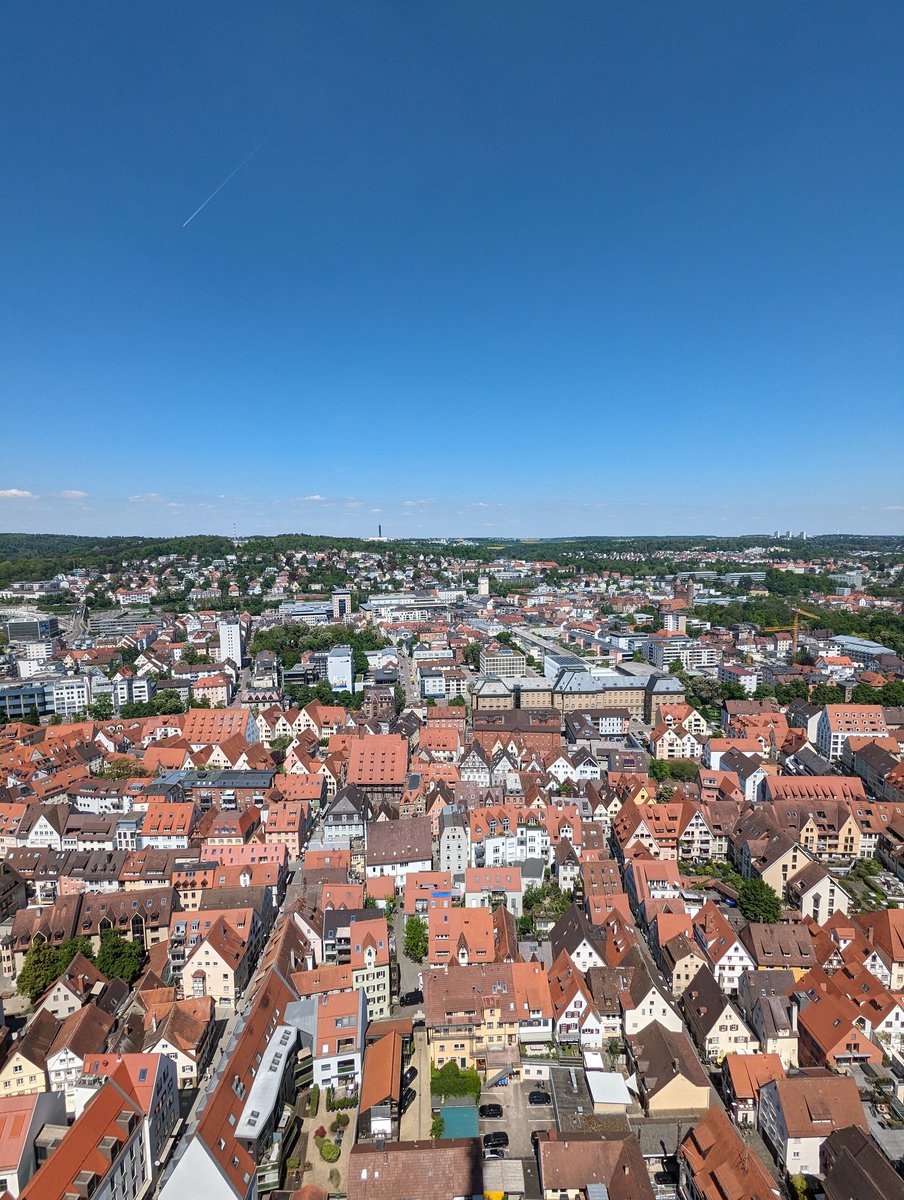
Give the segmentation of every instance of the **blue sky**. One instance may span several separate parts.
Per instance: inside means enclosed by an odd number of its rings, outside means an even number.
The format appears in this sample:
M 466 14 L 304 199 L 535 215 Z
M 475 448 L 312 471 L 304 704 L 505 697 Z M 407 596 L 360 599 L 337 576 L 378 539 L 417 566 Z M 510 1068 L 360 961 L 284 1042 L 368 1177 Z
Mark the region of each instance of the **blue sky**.
M 898 454 L 904 427 L 904 157 L 901 153 L 904 11 L 899 3 L 709 3 L 359 2 L 34 5 L 2 5 L 4 170 L 0 173 L 3 454 L 0 460 L 0 528 L 21 531 L 132 533 L 311 531 L 400 535 L 739 532 L 781 528 L 891 532 L 904 530 L 904 478 Z M 259 151 L 186 227 L 182 224 L 264 138 Z

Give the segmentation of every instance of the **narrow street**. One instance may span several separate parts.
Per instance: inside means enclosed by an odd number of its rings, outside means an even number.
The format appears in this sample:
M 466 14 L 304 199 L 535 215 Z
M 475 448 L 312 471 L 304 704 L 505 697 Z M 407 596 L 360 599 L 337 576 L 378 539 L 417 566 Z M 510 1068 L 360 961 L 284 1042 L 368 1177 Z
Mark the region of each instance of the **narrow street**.
M 411 1085 L 415 1091 L 415 1098 L 407 1111 L 402 1115 L 400 1127 L 400 1139 L 404 1141 L 429 1138 L 432 1121 L 432 1113 L 430 1083 L 430 1061 L 425 1028 L 419 1028 L 414 1031 L 414 1050 L 410 1065 L 416 1068 L 417 1074 Z

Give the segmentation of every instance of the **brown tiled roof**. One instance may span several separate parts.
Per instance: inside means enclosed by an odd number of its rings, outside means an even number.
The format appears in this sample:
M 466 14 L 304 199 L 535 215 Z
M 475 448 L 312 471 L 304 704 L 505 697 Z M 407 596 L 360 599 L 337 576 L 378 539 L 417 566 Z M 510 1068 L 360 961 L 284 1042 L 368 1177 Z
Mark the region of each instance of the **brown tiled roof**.
M 364 785 L 404 785 L 408 764 L 408 743 L 401 735 L 387 734 L 367 736 L 353 739 L 349 753 L 347 776 L 349 782 Z
M 744 1054 L 740 1053 L 732 1053 L 725 1056 L 722 1066 L 728 1073 L 734 1095 L 740 1099 L 756 1101 L 760 1090 L 767 1082 L 785 1077 L 785 1071 L 780 1058 L 777 1054 L 765 1053 Z
M 47 1054 L 52 1055 L 67 1048 L 82 1059 L 88 1054 L 101 1052 L 105 1049 L 107 1039 L 115 1023 L 115 1019 L 92 1004 L 88 1004 L 66 1017 Z
M 429 816 L 423 815 L 404 820 L 371 823 L 368 829 L 366 858 L 368 865 L 387 864 L 410 861 L 432 861 L 432 826 Z
M 483 1195 L 483 1182 L 480 1143 L 477 1139 L 452 1139 L 440 1141 L 419 1141 L 388 1144 L 381 1149 L 362 1144 L 353 1147 L 350 1154 L 347 1190 L 347 1200 L 394 1200 L 415 1195 L 420 1200 L 448 1200 L 452 1197 Z
M 823 1137 L 834 1128 L 855 1126 L 867 1132 L 868 1128 L 855 1079 L 851 1078 L 828 1075 L 803 1076 L 775 1081 L 774 1085 L 780 1102 L 789 1137 Z
M 113 1137 L 118 1144 L 115 1155 L 127 1140 L 134 1123 L 141 1119 L 142 1113 L 137 1101 L 116 1082 L 110 1080 L 99 1089 L 87 1105 L 77 1123 L 71 1127 L 61 1142 L 19 1194 L 25 1200 L 45 1200 L 77 1193 L 75 1180 L 85 1172 L 104 1180 L 111 1168 L 111 1153 L 100 1148 L 105 1137 Z
M 640 1145 L 635 1135 L 607 1138 L 594 1133 L 558 1135 L 553 1130 L 548 1138 L 539 1140 L 538 1151 L 541 1186 L 544 1192 L 567 1191 L 583 1192 L 590 1184 L 605 1184 L 619 1200 L 652 1200 L 653 1190 Z
M 756 1154 L 751 1153 L 720 1107 L 714 1104 L 683 1141 L 678 1154 L 686 1163 L 694 1184 L 694 1194 L 705 1200 L 724 1200 L 728 1197 L 746 1200 L 777 1200 L 781 1193 L 778 1183 L 771 1177 Z
M 191 1057 L 196 1054 L 214 1020 L 215 1007 L 213 996 L 193 997 L 150 1006 L 145 1015 L 146 1032 L 143 1044 L 144 1051 L 150 1051 L 164 1039 Z
M 390 1032 L 368 1046 L 364 1055 L 359 1107 L 361 1114 L 389 1099 L 398 1102 L 400 1098 L 402 1041 L 398 1032 Z
M 653 1021 L 640 1032 L 628 1039 L 647 1096 L 653 1097 L 679 1073 L 694 1085 L 700 1087 L 710 1087 L 710 1081 L 686 1033 L 669 1031 L 657 1021 Z
M 774 967 L 806 970 L 817 964 L 812 936 L 803 925 L 773 925 L 751 922 L 740 931 L 740 939 L 758 967 Z
M 47 1010 L 44 1009 L 38 1012 L 27 1028 L 24 1037 L 14 1044 L 12 1052 L 21 1054 L 27 1061 L 44 1070 L 46 1065 L 46 1058 L 61 1027 L 62 1023 Z
M 824 1142 L 822 1150 L 825 1171 L 824 1190 L 827 1200 L 850 1200 L 851 1196 L 863 1200 L 904 1200 L 904 1182 L 866 1132 L 855 1127 L 834 1130 Z

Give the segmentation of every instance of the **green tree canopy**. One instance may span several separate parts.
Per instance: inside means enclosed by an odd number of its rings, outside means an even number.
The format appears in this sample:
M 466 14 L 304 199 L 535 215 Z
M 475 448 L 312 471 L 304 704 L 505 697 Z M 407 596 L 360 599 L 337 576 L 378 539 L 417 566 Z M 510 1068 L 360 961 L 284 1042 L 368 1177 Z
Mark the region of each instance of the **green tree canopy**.
M 107 766 L 97 773 L 98 778 L 113 780 L 126 779 L 147 776 L 148 773 L 140 761 L 134 758 L 124 756 L 113 759 Z
M 739 891 L 738 908 L 747 921 L 771 924 L 779 922 L 783 911 L 781 902 L 775 891 L 761 879 L 753 878 L 744 881 Z
M 42 939 L 33 942 L 26 954 L 22 969 L 17 979 L 17 988 L 20 994 L 25 995 L 33 1003 L 61 976 L 77 953 L 83 953 L 90 961 L 94 959 L 92 944 L 89 938 L 81 937 L 72 937 L 58 946 L 54 946 Z
M 428 948 L 428 935 L 426 923 L 420 917 L 412 917 L 406 922 L 404 940 L 404 950 L 408 958 L 420 964 L 426 956 Z
M 664 760 L 652 759 L 649 764 L 648 773 L 653 780 L 660 783 L 665 781 L 669 776 L 669 768 L 668 763 Z
M 92 719 L 100 721 L 106 721 L 112 718 L 113 714 L 113 706 L 111 697 L 106 695 L 101 695 L 95 702 L 88 706 L 88 714 Z
M 128 984 L 133 983 L 140 973 L 144 957 L 144 950 L 140 942 L 128 941 L 117 931 L 112 929 L 105 929 L 101 935 L 101 945 L 97 957 L 97 968 L 108 978 L 119 978 Z

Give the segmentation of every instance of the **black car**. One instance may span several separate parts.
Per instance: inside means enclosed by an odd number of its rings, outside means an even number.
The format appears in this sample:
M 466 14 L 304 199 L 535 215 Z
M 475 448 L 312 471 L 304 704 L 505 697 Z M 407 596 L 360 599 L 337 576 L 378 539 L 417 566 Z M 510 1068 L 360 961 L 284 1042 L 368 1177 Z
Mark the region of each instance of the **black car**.
M 407 1088 L 417 1076 L 418 1072 L 416 1067 L 410 1066 L 404 1073 L 402 1079 L 402 1084 L 404 1088 Z
M 423 1001 L 423 993 L 420 989 L 415 989 L 402 994 L 399 999 L 399 1002 L 402 1007 L 406 1007 L 422 1003 Z
M 487 1119 L 498 1119 L 503 1117 L 503 1109 L 501 1105 L 496 1103 L 487 1103 L 479 1106 L 479 1117 Z
M 492 1149 L 507 1148 L 509 1143 L 508 1135 L 503 1131 L 494 1131 L 483 1136 L 483 1145 L 484 1149 Z
M 528 1093 L 528 1104 L 534 1106 L 547 1105 L 551 1103 L 551 1097 L 549 1093 L 541 1090 L 535 1090 Z
M 415 1089 L 408 1087 L 404 1092 L 401 1099 L 401 1109 L 403 1112 L 408 1109 L 415 1098 L 416 1094 Z

